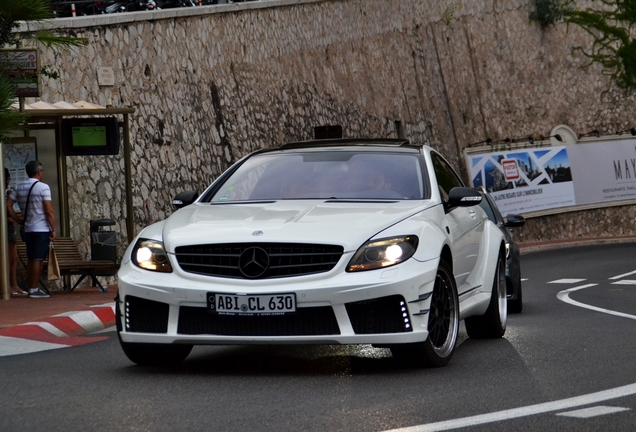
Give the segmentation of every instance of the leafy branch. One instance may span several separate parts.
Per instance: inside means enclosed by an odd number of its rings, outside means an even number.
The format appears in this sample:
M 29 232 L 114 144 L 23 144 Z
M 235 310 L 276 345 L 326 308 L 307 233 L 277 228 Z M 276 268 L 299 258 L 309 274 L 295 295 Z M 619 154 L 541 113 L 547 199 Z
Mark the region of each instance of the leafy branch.
M 543 28 L 563 21 L 568 25 L 576 25 L 592 36 L 593 42 L 590 48 L 578 46 L 572 50 L 580 53 L 589 60 L 585 67 L 595 64 L 601 65 L 603 75 L 610 77 L 610 81 L 618 87 L 624 89 L 636 90 L 636 40 L 631 36 L 633 27 L 636 23 L 636 0 L 591 0 L 601 6 L 597 8 L 579 9 L 574 7 L 574 0 L 535 0 L 537 10 L 530 15 L 531 20 L 537 21 Z
M 599 10 L 591 9 L 570 11 L 565 18 L 565 23 L 577 25 L 593 37 L 593 43 L 590 49 L 575 46 L 574 50 L 579 52 L 590 60 L 586 66 L 596 63 L 601 65 L 603 69 L 602 73 L 620 88 L 625 89 L 636 89 L 636 41 L 631 36 L 633 27 L 636 22 L 636 0 L 596 0 L 610 8 Z

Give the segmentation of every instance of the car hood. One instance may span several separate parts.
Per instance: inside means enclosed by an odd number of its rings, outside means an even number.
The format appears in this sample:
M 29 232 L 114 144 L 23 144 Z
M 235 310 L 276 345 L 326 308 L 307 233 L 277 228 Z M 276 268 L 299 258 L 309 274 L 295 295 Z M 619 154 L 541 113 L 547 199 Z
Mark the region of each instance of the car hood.
M 286 242 L 330 244 L 338 244 L 343 246 L 346 251 L 355 250 L 365 241 L 387 228 L 432 206 L 432 202 L 427 200 L 390 202 L 362 202 L 340 201 L 287 200 L 262 203 L 232 203 L 220 204 L 196 203 L 179 210 L 164 222 L 163 231 L 164 246 L 169 253 L 173 253 L 176 247 L 184 245 L 219 243 Z M 409 232 L 403 234 L 417 234 Z

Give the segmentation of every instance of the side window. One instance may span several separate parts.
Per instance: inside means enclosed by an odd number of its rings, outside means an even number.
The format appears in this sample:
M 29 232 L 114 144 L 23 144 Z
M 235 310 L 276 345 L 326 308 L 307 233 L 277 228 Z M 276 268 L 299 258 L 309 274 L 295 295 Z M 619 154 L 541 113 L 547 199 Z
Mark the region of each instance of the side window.
M 448 201 L 450 190 L 455 187 L 463 187 L 464 184 L 454 171 L 442 157 L 435 153 L 431 153 L 433 165 L 441 196 L 444 201 Z

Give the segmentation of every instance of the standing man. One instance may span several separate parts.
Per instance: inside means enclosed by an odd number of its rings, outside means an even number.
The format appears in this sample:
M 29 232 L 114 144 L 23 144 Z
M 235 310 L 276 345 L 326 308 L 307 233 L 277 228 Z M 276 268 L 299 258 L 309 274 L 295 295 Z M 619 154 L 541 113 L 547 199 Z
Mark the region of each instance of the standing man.
M 41 181 L 44 175 L 44 166 L 38 161 L 31 161 L 24 167 L 29 178 L 18 185 L 15 191 L 15 196 L 21 211 L 24 224 L 24 240 L 27 250 L 27 280 L 30 298 L 47 298 L 51 296 L 39 288 L 39 282 L 41 278 L 43 263 L 47 256 L 50 242 L 55 240 L 55 217 L 52 205 L 50 187 Z

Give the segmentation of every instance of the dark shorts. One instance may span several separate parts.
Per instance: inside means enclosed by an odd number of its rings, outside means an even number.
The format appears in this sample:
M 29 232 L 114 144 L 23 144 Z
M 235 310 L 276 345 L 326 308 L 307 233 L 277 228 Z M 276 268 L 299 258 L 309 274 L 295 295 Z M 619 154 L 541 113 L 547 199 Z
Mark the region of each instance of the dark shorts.
M 8 241 L 15 244 L 17 240 L 16 239 L 16 235 L 15 228 L 13 223 L 8 223 Z
M 50 238 L 49 237 L 49 232 L 25 232 L 25 241 L 27 252 L 27 256 L 28 260 L 35 261 L 41 261 L 45 260 L 49 251 Z

